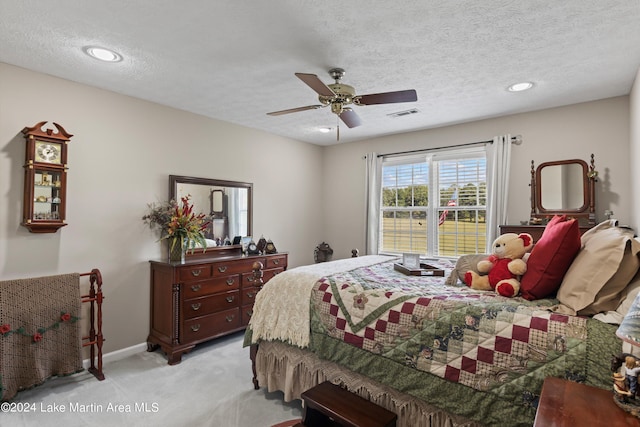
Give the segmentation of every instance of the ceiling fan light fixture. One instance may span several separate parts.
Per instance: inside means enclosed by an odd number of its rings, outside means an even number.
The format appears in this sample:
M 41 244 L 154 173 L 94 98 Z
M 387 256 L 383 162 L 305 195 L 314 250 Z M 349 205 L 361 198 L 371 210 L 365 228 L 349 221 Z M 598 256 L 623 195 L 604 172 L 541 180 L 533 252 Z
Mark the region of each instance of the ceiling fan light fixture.
M 82 48 L 85 53 L 95 59 L 106 62 L 118 62 L 122 61 L 123 57 L 116 52 L 109 49 L 104 48 L 95 46 L 86 46 Z
M 525 91 L 530 89 L 535 85 L 531 82 L 527 81 L 528 82 L 522 82 L 511 84 L 513 85 L 508 86 L 507 90 L 510 92 L 518 92 Z

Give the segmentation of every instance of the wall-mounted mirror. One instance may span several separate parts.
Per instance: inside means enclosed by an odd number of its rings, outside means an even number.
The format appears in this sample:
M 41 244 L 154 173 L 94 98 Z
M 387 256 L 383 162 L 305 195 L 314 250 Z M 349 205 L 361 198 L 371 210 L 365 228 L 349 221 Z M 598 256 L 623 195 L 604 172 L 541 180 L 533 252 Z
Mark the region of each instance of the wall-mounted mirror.
M 531 219 L 545 219 L 557 214 L 565 214 L 578 219 L 582 224 L 595 225 L 595 196 L 594 185 L 597 175 L 594 164 L 594 157 L 592 153 L 590 167 L 585 161 L 578 159 L 555 161 L 542 163 L 536 169 L 533 160 L 531 164 Z
M 204 213 L 211 224 L 205 236 L 208 240 L 224 242 L 227 237 L 232 242 L 235 236 L 251 236 L 252 228 L 252 183 L 182 176 L 169 175 L 169 198 L 178 201 L 183 197 L 188 196 L 194 207 L 194 213 Z

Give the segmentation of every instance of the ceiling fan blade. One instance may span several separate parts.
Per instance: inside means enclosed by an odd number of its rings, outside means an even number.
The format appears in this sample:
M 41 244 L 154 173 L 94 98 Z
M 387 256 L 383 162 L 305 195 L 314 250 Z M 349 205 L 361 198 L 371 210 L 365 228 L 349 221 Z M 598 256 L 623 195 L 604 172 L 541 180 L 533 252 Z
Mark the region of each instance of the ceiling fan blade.
M 362 105 L 385 104 L 392 103 L 413 102 L 417 101 L 417 94 L 414 89 L 401 91 L 373 94 L 363 95 L 356 98 L 355 103 Z
M 298 73 L 294 74 L 312 89 L 320 95 L 324 96 L 331 97 L 335 96 L 335 93 L 317 77 L 317 75 L 312 74 Z
M 310 106 L 299 107 L 291 109 L 284 110 L 266 113 L 268 114 L 266 115 L 275 116 L 286 114 L 303 111 L 314 109 L 318 109 L 324 107 L 324 105 L 308 105 Z
M 350 128 L 353 128 L 361 125 L 362 123 L 360 118 L 353 110 L 349 109 L 344 109 L 342 113 L 339 116 L 342 121 Z

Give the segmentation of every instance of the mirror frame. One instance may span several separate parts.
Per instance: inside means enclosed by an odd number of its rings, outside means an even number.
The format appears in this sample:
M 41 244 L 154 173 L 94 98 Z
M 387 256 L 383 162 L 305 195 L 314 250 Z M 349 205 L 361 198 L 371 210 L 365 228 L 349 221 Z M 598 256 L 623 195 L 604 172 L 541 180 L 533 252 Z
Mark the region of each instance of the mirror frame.
M 577 218 L 580 223 L 586 222 L 589 226 L 595 226 L 595 184 L 597 173 L 595 170 L 594 155 L 591 154 L 591 165 L 580 159 L 575 159 L 545 162 L 541 164 L 536 168 L 532 159 L 531 164 L 531 219 L 547 219 L 555 215 L 565 215 Z M 553 166 L 570 165 L 576 164 L 582 167 L 583 191 L 583 198 L 584 202 L 582 206 L 572 209 L 547 209 L 542 206 L 542 170 L 546 167 Z
M 177 184 L 190 184 L 203 185 L 213 187 L 226 187 L 247 188 L 247 202 L 247 236 L 252 236 L 253 210 L 253 183 L 234 181 L 216 179 L 202 178 L 187 176 L 169 175 L 169 200 L 176 200 L 177 188 Z M 219 252 L 228 252 L 242 247 L 239 245 L 221 246 L 211 248 L 207 248 L 206 253 Z M 199 251 L 195 251 L 194 254 L 203 253 Z M 207 211 L 207 216 L 211 213 Z M 188 257 L 191 252 L 187 252 Z

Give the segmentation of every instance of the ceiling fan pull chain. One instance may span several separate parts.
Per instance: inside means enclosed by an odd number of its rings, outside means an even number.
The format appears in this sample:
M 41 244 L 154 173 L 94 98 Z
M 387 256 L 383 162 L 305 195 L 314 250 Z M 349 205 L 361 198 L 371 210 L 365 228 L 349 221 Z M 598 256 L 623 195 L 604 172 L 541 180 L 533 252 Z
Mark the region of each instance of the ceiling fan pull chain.
M 337 132 L 337 141 L 341 140 L 340 139 L 340 128 L 339 121 L 340 123 L 339 117 L 338 115 L 336 120 L 337 122 L 337 128 L 336 126 Z

